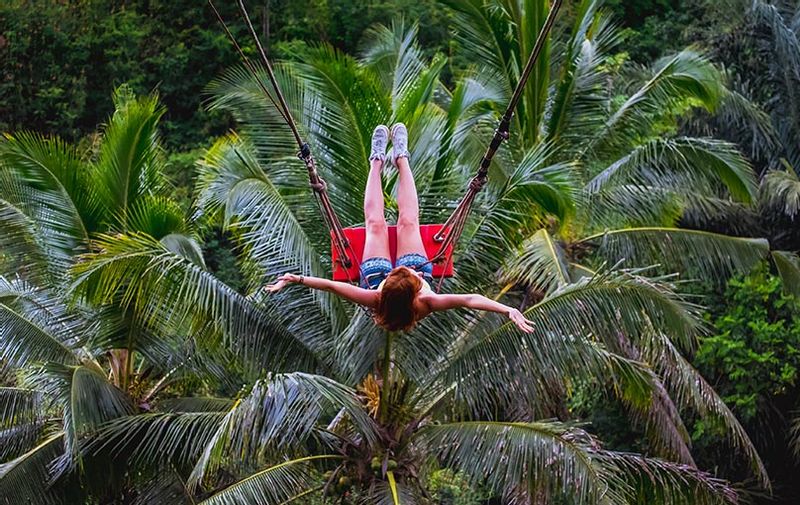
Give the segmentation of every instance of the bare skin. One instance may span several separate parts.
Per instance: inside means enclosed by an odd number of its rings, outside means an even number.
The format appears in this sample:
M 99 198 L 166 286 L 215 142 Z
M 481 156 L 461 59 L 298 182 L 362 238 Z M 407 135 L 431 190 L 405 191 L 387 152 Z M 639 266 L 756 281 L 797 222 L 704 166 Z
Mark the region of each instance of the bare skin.
M 420 232 L 418 197 L 412 171 L 406 157 L 400 157 L 395 162 L 398 172 L 398 188 L 397 257 L 414 253 L 427 257 Z M 467 308 L 505 314 L 521 330 L 528 333 L 533 331 L 532 323 L 518 310 L 478 294 L 439 294 L 421 288 L 414 300 L 414 310 L 419 321 L 434 312 L 460 308 Z M 366 236 L 363 258 L 390 257 L 388 229 L 384 214 L 384 200 L 381 182 L 382 160 L 376 159 L 371 162 L 365 193 L 364 205 Z M 266 287 L 269 292 L 276 292 L 290 283 L 301 283 L 313 289 L 329 291 L 354 303 L 370 308 L 377 308 L 380 293 L 345 283 L 321 278 L 287 273 L 278 278 L 276 282 Z M 411 272 L 422 277 L 422 272 L 407 269 Z

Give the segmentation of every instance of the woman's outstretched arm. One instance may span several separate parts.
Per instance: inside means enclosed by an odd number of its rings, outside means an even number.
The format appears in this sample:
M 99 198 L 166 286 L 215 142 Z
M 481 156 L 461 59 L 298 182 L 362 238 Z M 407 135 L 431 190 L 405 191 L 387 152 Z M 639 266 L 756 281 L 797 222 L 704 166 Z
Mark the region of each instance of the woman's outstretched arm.
M 266 286 L 266 289 L 271 292 L 277 292 L 288 284 L 293 283 L 299 283 L 313 289 L 329 291 L 341 297 L 357 304 L 371 308 L 376 307 L 378 294 L 377 291 L 364 289 L 350 284 L 311 276 L 303 276 L 287 273 L 278 278 L 274 284 Z
M 443 311 L 462 307 L 505 314 L 518 328 L 527 333 L 534 331 L 532 326 L 533 322 L 525 318 L 523 314 L 517 309 L 508 306 L 479 294 L 450 294 L 440 295 L 436 294 L 427 302 L 431 311 Z

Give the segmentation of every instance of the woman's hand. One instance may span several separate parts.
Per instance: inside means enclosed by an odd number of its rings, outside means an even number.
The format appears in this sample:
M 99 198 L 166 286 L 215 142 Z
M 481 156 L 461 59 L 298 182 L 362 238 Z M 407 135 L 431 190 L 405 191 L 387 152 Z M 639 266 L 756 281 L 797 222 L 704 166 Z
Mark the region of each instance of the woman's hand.
M 523 314 L 517 309 L 511 309 L 508 313 L 509 319 L 521 330 L 526 333 L 533 333 L 533 322 L 525 318 Z
M 265 288 L 268 292 L 274 293 L 280 290 L 290 283 L 302 283 L 303 280 L 303 276 L 292 274 L 286 273 L 279 277 L 275 283 L 266 286 Z

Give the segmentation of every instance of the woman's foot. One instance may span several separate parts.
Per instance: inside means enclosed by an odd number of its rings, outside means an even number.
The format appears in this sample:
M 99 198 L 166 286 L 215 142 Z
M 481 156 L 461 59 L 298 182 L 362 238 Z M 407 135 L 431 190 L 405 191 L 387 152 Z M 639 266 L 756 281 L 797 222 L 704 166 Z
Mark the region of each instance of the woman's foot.
M 408 144 L 408 132 L 406 126 L 402 123 L 396 123 L 391 127 L 392 146 L 393 144 L 391 159 L 394 165 L 396 166 L 396 160 L 403 157 L 407 158 L 409 157 Z
M 377 125 L 373 132 L 371 144 L 371 153 L 369 159 L 370 161 L 378 159 L 384 161 L 386 157 L 386 150 L 389 138 L 389 129 L 384 125 Z

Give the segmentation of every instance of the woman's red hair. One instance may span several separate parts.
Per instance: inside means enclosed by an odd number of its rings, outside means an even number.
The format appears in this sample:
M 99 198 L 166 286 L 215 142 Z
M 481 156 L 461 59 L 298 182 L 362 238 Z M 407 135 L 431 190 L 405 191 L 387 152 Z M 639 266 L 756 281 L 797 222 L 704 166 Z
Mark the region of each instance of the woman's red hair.
M 385 280 L 381 289 L 377 307 L 374 314 L 374 318 L 377 324 L 390 331 L 407 331 L 414 327 L 417 321 L 417 316 L 414 306 L 414 301 L 422 285 L 420 278 L 406 267 L 399 267 L 392 270 Z

